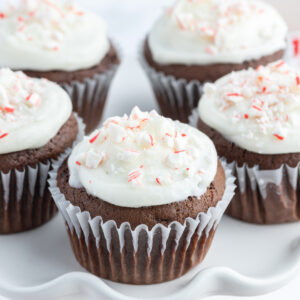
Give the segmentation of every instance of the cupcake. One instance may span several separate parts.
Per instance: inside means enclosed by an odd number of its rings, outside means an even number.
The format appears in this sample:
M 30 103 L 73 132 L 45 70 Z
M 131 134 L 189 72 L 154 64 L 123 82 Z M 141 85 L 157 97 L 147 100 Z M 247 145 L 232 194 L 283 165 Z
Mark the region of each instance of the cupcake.
M 0 72 L 0 233 L 13 233 L 27 230 L 42 225 L 53 217 L 57 210 L 49 192 L 47 183 L 48 173 L 51 166 L 51 159 L 56 158 L 72 145 L 79 133 L 79 126 L 75 117 L 72 113 L 72 106 L 70 98 L 65 91 L 56 84 L 44 79 L 31 79 L 21 72 L 14 72 L 4 67 Z
M 214 142 L 219 156 L 225 158 L 230 165 L 237 178 L 238 188 L 227 212 L 231 216 L 250 223 L 270 224 L 300 221 L 299 202 L 299 173 L 300 151 L 300 74 L 295 71 L 282 60 L 265 66 L 232 73 L 221 78 L 214 84 L 207 83 L 204 88 L 204 94 L 199 102 L 198 115 L 198 128 L 208 135 Z
M 251 67 L 255 68 L 260 65 L 264 65 L 282 58 L 286 44 L 287 27 L 284 21 L 274 8 L 264 2 L 248 0 L 178 0 L 173 8 L 167 10 L 156 22 L 149 33 L 143 45 L 141 60 L 151 82 L 157 100 L 163 115 L 184 122 L 188 122 L 188 118 L 193 108 L 197 107 L 198 101 L 202 92 L 203 83 L 212 82 L 229 73 Z
M 160 116 L 155 112 L 141 112 L 138 108 L 134 108 L 129 116 L 109 118 L 102 128 L 98 129 L 76 146 L 69 157 L 61 156 L 55 165 L 49 181 L 52 195 L 67 224 L 68 232 L 74 253 L 80 264 L 95 275 L 118 282 L 137 284 L 150 284 L 171 280 L 184 274 L 203 260 L 210 246 L 218 223 L 232 197 L 234 188 L 233 178 L 217 158 L 216 150 L 211 140 L 201 132 L 187 125 Z
M 52 1 L 42 0 L 24 0 L 16 7 L 12 6 L 1 14 L 0 21 L 0 38 L 1 42 L 0 53 L 0 66 L 23 71 L 29 76 L 40 78 L 46 78 L 57 83 L 65 89 L 72 99 L 74 111 L 78 113 L 84 120 L 87 132 L 93 130 L 100 122 L 108 92 L 109 86 L 119 64 L 117 50 L 107 36 L 105 23 L 96 15 L 88 11 L 84 11 L 71 0 Z

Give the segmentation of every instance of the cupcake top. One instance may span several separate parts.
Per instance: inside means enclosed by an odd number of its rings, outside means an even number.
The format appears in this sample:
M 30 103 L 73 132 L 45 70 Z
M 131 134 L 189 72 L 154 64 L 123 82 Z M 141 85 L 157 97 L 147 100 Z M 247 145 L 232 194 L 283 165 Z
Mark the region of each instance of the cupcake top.
M 204 94 L 201 99 L 199 105 L 199 113 L 202 121 L 219 132 L 228 140 L 234 143 L 240 147 L 249 151 L 264 154 L 279 154 L 300 152 L 300 74 L 295 71 L 291 68 L 283 61 L 278 61 L 265 67 L 259 67 L 255 70 L 251 69 L 231 73 L 218 80 L 215 84 L 206 84 L 204 87 Z
M 241 63 L 248 60 L 259 59 L 264 56 L 270 55 L 285 48 L 286 42 L 287 27 L 284 21 L 274 8 L 269 5 L 258 0 L 178 0 L 173 8 L 167 10 L 157 21 L 150 32 L 148 42 L 153 58 L 157 63 L 164 64 L 186 64 L 197 65 L 220 63 Z
M 54 137 L 65 122 L 67 121 L 71 114 L 72 108 L 71 100 L 64 90 L 57 85 L 45 79 L 35 79 L 27 77 L 23 72 L 14 72 L 6 68 L 0 69 L 0 154 L 4 154 L 29 149 L 34 149 L 39 148 L 45 145 Z
M 67 71 L 72 71 L 82 69 L 86 69 L 99 64 L 109 50 L 109 41 L 106 34 L 106 26 L 102 20 L 94 14 L 83 10 L 75 4 L 73 0 L 62 0 L 58 1 L 48 0 L 22 0 L 17 7 L 11 6 L 4 11 L 0 11 L 0 38 L 1 42 L 0 53 L 0 66 L 14 69 L 44 71 L 58 70 Z
M 70 176 L 69 184 L 75 188 L 84 187 L 88 193 L 114 205 L 126 207 L 156 206 L 185 200 L 190 196 L 201 196 L 214 179 L 217 168 L 217 156 L 215 148 L 211 140 L 201 132 L 189 126 L 158 115 L 155 111 L 147 112 L 141 112 L 136 106 L 129 116 L 109 118 L 100 129 L 94 132 L 75 147 L 68 161 Z

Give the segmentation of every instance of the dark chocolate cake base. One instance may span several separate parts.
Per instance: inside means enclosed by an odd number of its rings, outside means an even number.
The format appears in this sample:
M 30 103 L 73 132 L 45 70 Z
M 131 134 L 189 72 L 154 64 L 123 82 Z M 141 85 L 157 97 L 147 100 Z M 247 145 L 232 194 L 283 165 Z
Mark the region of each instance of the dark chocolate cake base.
M 86 132 L 88 133 L 95 129 L 101 120 L 110 84 L 120 63 L 120 61 L 116 50 L 112 44 L 109 51 L 99 64 L 91 68 L 73 71 L 54 71 L 42 72 L 31 70 L 26 70 L 24 71 L 28 76 L 40 78 L 45 78 L 61 85 L 71 97 L 73 105 L 73 111 L 77 112 L 79 116 L 83 118 L 83 120 L 86 125 Z
M 259 187 L 259 183 L 250 175 L 246 168 L 243 180 L 243 189 L 239 180 L 235 181 L 238 187 L 234 196 L 228 208 L 226 213 L 233 217 L 247 222 L 259 224 L 278 224 L 282 223 L 300 221 L 300 185 L 298 180 L 296 188 L 291 185 L 290 177 L 287 166 L 294 168 L 298 166 L 300 159 L 300 153 L 268 155 L 260 154 L 248 151 L 239 147 L 233 143 L 227 140 L 217 131 L 209 127 L 199 119 L 198 124 L 198 128 L 212 139 L 215 144 L 219 157 L 225 157 L 228 163 L 234 162 L 236 166 L 233 173 L 238 178 L 243 175 L 237 173 L 236 167 L 241 167 L 245 164 L 250 168 L 258 165 L 260 170 L 267 170 L 274 171 L 282 167 L 282 180 L 279 185 L 272 183 L 268 183 L 265 188 L 266 194 L 264 196 Z
M 165 74 L 173 76 L 178 79 L 185 79 L 187 82 L 195 80 L 199 81 L 200 83 L 209 82 L 214 82 L 225 75 L 230 73 L 234 71 L 238 71 L 250 68 L 256 68 L 261 65 L 266 65 L 272 62 L 282 59 L 284 54 L 284 50 L 280 50 L 270 55 L 261 57 L 260 59 L 254 60 L 250 60 L 239 64 L 231 63 L 223 63 L 203 65 L 194 65 L 172 64 L 160 64 L 156 62 L 153 58 L 147 39 L 144 45 L 144 55 L 149 65 L 157 71 Z
M 68 148 L 72 145 L 76 138 L 78 131 L 78 127 L 76 119 L 73 114 L 55 136 L 44 146 L 38 149 L 32 149 L 6 154 L 0 154 L 0 234 L 14 233 L 28 230 L 39 226 L 50 220 L 56 214 L 57 209 L 48 190 L 48 186 L 47 182 L 48 176 L 48 172 L 51 167 L 51 159 L 55 159 Z
M 217 152 L 220 157 L 225 157 L 228 163 L 236 162 L 238 166 L 242 166 L 246 163 L 250 167 L 257 165 L 259 166 L 260 170 L 275 170 L 279 168 L 284 164 L 286 164 L 291 167 L 296 167 L 300 161 L 300 153 L 276 154 L 262 154 L 256 153 L 243 149 L 231 142 L 226 139 L 218 132 L 212 128 L 206 125 L 203 121 L 199 119 L 198 124 L 198 129 L 207 135 L 214 142 Z
M 225 75 L 234 71 L 239 71 L 250 67 L 255 68 L 261 65 L 266 65 L 277 60 L 282 58 L 284 54 L 284 50 L 281 50 L 271 55 L 265 56 L 257 60 L 252 60 L 239 64 L 214 64 L 204 65 L 160 64 L 154 61 L 151 51 L 148 44 L 148 40 L 146 38 L 143 49 L 143 63 L 151 83 L 154 93 L 162 114 L 167 117 L 183 122 L 188 123 L 188 119 L 193 109 L 197 106 L 202 94 L 202 90 L 204 82 L 213 82 Z
M 133 243 L 133 230 L 142 224 L 147 225 L 149 230 L 158 224 L 166 227 L 174 221 L 184 224 L 187 217 L 196 218 L 200 212 L 206 213 L 210 207 L 214 207 L 223 197 L 225 186 L 225 173 L 220 163 L 214 180 L 205 193 L 200 198 L 190 197 L 184 201 L 158 206 L 135 208 L 119 207 L 87 194 L 83 188 L 79 189 L 72 188 L 68 183 L 69 173 L 66 160 L 59 169 L 57 176 L 57 186 L 64 195 L 74 206 L 79 207 L 82 212 L 88 212 L 92 218 L 100 216 L 104 222 L 111 220 L 116 222 L 118 229 L 123 223 L 128 222 L 122 234 L 124 241 L 122 249 L 120 250 L 121 239 L 115 226 L 111 228 L 109 233 L 110 239 L 108 249 L 107 230 L 100 223 L 99 230 L 100 236 L 99 243 L 91 232 L 93 228 L 89 228 L 90 232 L 86 241 L 83 230 L 72 232 L 69 227 L 68 232 L 73 250 L 78 261 L 82 266 L 95 275 L 114 281 L 133 284 L 149 284 L 158 283 L 178 278 L 197 265 L 203 260 L 211 244 L 217 226 L 208 227 L 207 224 L 205 228 L 198 236 L 199 223 L 196 228 L 190 229 L 190 223 L 186 224 L 182 235 L 177 244 L 176 239 L 177 228 L 173 225 L 167 237 L 163 237 L 161 227 L 155 228 L 151 247 L 149 243 L 149 239 L 146 230 L 139 231 L 137 251 L 135 251 Z M 187 235 L 191 231 L 191 239 L 188 243 Z M 165 251 L 163 240 L 167 238 Z M 151 250 L 148 252 L 148 245 Z
M 99 64 L 90 68 L 73 71 L 44 71 L 24 70 L 23 72 L 30 77 L 41 78 L 45 78 L 51 81 L 55 82 L 59 84 L 67 83 L 69 84 L 74 81 L 83 81 L 87 78 L 92 78 L 95 74 L 104 73 L 111 69 L 115 65 L 119 65 L 120 61 L 117 53 L 115 47 L 111 44 L 109 51 Z

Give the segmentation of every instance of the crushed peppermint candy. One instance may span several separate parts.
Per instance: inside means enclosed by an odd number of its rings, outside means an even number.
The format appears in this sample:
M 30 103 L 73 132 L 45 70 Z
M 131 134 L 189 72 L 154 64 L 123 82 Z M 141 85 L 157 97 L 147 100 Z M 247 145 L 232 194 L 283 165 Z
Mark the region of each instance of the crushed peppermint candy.
M 72 110 L 72 106 L 71 99 L 61 87 L 54 83 L 45 79 L 32 78 L 19 71 L 15 72 L 8 68 L 0 68 L 0 155 L 30 149 L 37 149 L 47 144 L 55 136 L 70 117 Z
M 6 138 L 5 137 L 9 134 L 7 133 L 0 133 L 0 139 Z
M 178 28 L 182 31 L 192 33 L 196 33 L 201 37 L 209 42 L 209 46 L 205 47 L 204 51 L 212 56 L 230 50 L 230 49 L 244 51 L 254 46 L 250 43 L 255 39 L 267 40 L 271 38 L 275 27 L 274 22 L 282 23 L 282 26 L 285 27 L 282 20 L 277 20 L 281 17 L 265 4 L 259 1 L 245 0 L 182 0 L 176 2 L 175 7 L 166 9 L 166 15 L 174 21 Z M 233 35 L 237 35 L 237 28 L 245 29 L 245 34 L 247 31 L 246 21 L 252 27 L 252 32 L 250 36 L 240 39 L 233 39 Z M 295 41 L 295 49 L 297 49 L 296 43 Z
M 28 77 L 22 72 L 14 72 L 7 68 L 2 68 L 0 71 L 0 120 L 5 127 L 5 122 L 9 123 L 13 123 L 15 119 L 17 119 L 21 117 L 24 118 L 23 113 L 24 111 L 28 112 L 33 111 L 40 105 L 41 101 L 39 94 L 40 85 L 36 85 L 35 81 Z M 8 133 L 2 133 L 0 126 L 0 137 L 2 139 L 8 135 Z M 40 80 L 40 84 L 42 84 L 44 80 Z
M 62 0 L 58 1 L 52 0 L 21 0 L 18 6 L 10 6 L 8 11 L 0 12 L 0 20 L 9 22 L 13 21 L 13 29 L 16 36 L 23 40 L 27 40 L 34 43 L 44 49 L 55 52 L 59 51 L 68 33 L 71 32 L 74 25 L 80 22 L 85 13 L 75 4 L 73 0 Z
M 298 56 L 300 51 L 299 52 L 300 48 L 300 40 L 298 38 L 294 38 L 292 42 L 294 50 L 293 53 L 296 58 Z
M 228 121 L 228 126 L 234 125 L 236 133 L 231 135 L 234 139 L 239 136 L 244 139 L 243 143 L 255 141 L 252 145 L 254 147 L 261 147 L 262 137 L 266 137 L 268 140 L 279 143 L 285 142 L 287 138 L 293 130 L 299 131 L 297 113 L 300 109 L 300 74 L 288 65 L 285 61 L 281 60 L 270 64 L 267 66 L 261 66 L 255 70 L 251 69 L 238 72 L 234 72 L 220 79 L 214 84 L 207 84 L 204 88 L 204 96 L 201 101 L 213 101 L 219 111 L 225 116 Z M 205 103 L 201 104 L 199 106 L 201 119 L 206 117 L 201 113 Z
M 104 124 L 102 128 L 96 130 L 82 142 L 82 148 L 78 153 L 74 154 L 74 159 L 73 166 L 79 170 L 83 168 L 95 170 L 103 170 L 107 176 L 117 176 L 124 179 L 124 181 L 134 187 L 140 187 L 146 184 L 152 184 L 163 186 L 172 184 L 179 180 L 185 180 L 188 178 L 195 178 L 201 182 L 207 168 L 211 162 L 201 155 L 203 150 L 202 139 L 202 133 L 200 137 L 198 131 L 191 127 L 171 120 L 158 115 L 155 111 L 147 112 L 140 111 L 138 107 L 134 107 L 129 116 L 109 118 Z M 200 169 L 204 171 L 200 173 L 196 171 Z

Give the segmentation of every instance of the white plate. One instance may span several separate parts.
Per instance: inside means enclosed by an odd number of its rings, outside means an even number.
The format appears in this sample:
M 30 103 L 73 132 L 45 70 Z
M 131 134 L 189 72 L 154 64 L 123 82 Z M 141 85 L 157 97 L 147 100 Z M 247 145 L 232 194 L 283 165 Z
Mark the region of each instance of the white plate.
M 193 277 L 196 269 L 183 278 L 163 284 L 147 286 L 136 286 L 120 284 L 104 281 L 84 271 L 74 258 L 68 239 L 61 216 L 58 216 L 47 224 L 35 230 L 15 235 L 0 236 L 0 294 L 11 299 L 57 299 L 69 295 L 70 299 L 75 299 L 73 294 L 77 294 L 78 299 L 123 299 L 131 299 L 135 296 L 139 299 L 184 299 L 198 299 L 202 296 L 213 295 L 259 295 L 279 288 L 293 277 L 300 267 L 300 223 L 272 226 L 263 226 L 251 225 L 234 220 L 225 216 L 220 225 L 211 248 L 203 264 L 199 266 L 200 273 Z

